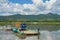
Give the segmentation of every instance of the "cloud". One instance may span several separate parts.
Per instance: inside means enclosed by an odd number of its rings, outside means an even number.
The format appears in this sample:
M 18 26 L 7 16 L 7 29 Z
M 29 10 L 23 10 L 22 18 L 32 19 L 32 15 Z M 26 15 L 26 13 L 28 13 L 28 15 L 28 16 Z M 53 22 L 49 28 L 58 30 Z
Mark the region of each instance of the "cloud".
M 55 4 L 53 6 L 51 10 L 51 12 L 56 14 L 60 14 L 60 0 L 57 0 Z
M 35 5 L 43 4 L 43 1 L 41 0 L 32 0 Z
M 7 0 L 0 0 L 0 12 L 3 12 L 3 15 L 7 13 L 9 14 L 7 15 L 13 14 L 11 15 L 15 14 L 28 15 L 33 15 L 46 14 L 50 12 L 54 13 L 57 12 L 55 13 L 60 13 L 60 12 L 59 9 L 60 11 L 60 6 L 58 5 L 57 7 L 57 4 L 60 4 L 60 1 L 58 0 L 52 0 L 44 2 L 41 0 L 32 0 L 33 4 L 22 4 L 24 5 L 16 3 L 12 3 Z M 2 2 L 3 2 L 3 3 L 2 4 Z M 55 11 L 55 9 L 56 9 L 56 10 Z
M 6 16 L 13 15 L 15 14 L 7 13 L 3 12 L 5 13 L 1 13 L 0 16 Z
M 46 9 L 51 9 L 53 5 L 56 1 L 57 0 L 49 0 L 51 1 L 46 1 Z
M 0 0 L 0 3 L 4 3 L 8 2 L 8 0 Z

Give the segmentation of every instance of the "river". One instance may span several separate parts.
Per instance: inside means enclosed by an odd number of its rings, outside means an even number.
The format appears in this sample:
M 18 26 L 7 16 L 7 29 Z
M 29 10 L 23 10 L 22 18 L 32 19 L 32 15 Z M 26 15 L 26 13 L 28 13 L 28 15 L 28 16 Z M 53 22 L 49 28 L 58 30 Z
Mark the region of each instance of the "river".
M 39 38 L 41 39 L 38 39 L 38 36 L 26 36 L 26 38 L 24 39 L 22 39 L 13 34 L 13 32 L 9 31 L 9 32 L 2 29 L 0 29 L 0 40 L 60 40 L 60 30 L 55 30 L 51 31 L 47 30 L 42 30 L 38 31 L 40 32 L 40 34 Z
M 38 40 L 38 36 L 29 36 L 28 38 L 28 35 L 25 39 L 21 39 L 16 36 L 11 32 L 3 31 L 5 30 L 0 30 L 0 40 Z M 60 40 L 60 30 L 55 31 L 51 31 L 43 30 L 44 31 L 40 31 L 40 40 Z

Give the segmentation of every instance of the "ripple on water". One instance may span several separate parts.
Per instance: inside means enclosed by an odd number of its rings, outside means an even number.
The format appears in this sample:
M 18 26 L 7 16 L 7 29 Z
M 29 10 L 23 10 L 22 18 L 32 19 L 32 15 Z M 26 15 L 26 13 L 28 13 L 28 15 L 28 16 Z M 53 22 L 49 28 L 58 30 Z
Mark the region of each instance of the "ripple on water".
M 0 40 L 38 40 L 38 38 L 39 37 L 35 36 L 26 37 L 26 39 L 20 39 L 11 32 L 8 32 L 0 30 L 1 31 L 0 34 Z M 46 30 L 44 31 L 44 30 L 39 32 L 41 33 L 40 37 L 40 40 L 60 40 L 60 30 L 56 31 L 52 31 L 50 32 Z

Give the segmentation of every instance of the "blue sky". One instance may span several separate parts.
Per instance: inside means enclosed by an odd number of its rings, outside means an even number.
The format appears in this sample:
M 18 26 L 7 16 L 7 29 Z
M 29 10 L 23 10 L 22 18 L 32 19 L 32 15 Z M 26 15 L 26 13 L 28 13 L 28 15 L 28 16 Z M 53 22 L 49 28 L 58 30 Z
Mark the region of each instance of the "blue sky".
M 50 12 L 54 14 L 59 14 L 60 16 L 60 7 L 59 3 L 60 5 L 60 0 L 0 0 L 0 15 L 4 15 L 5 16 L 17 14 L 26 15 L 35 15 L 44 14 L 48 14 Z
M 8 1 L 14 3 L 25 4 L 32 4 L 33 3 L 32 0 L 10 0 Z
M 10 0 L 8 1 L 14 3 L 25 4 L 32 4 L 33 3 L 32 0 Z M 43 0 L 44 4 L 46 1 L 51 1 L 49 0 Z
M 49 0 L 43 0 L 44 4 L 46 1 L 51 1 Z

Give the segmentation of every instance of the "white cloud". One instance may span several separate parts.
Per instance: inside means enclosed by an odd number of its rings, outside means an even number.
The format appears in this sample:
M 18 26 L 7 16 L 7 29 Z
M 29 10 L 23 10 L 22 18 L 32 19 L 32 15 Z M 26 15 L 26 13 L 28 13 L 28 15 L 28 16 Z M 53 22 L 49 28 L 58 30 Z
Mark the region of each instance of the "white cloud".
M 14 14 L 7 13 L 3 13 L 1 14 L 0 15 L 1 16 L 7 16 L 12 15 Z
M 36 10 L 35 9 L 37 8 L 32 4 L 25 4 L 23 5 L 24 9 Z
M 42 0 L 32 0 L 33 1 L 33 4 L 23 4 L 22 6 L 21 4 L 17 4 L 17 3 L 15 4 L 14 3 L 8 3 L 8 1 L 7 0 L 4 0 L 4 1 L 0 0 L 0 12 L 5 12 L 5 13 L 3 13 L 3 16 L 4 14 L 9 13 L 8 15 L 10 15 L 10 14 L 21 14 L 21 15 L 38 15 L 38 14 L 46 14 L 50 12 L 56 13 L 55 12 L 58 13 L 59 12 L 60 13 L 59 9 L 60 10 L 60 7 L 57 7 L 57 3 L 60 4 L 60 1 L 59 0 L 50 0 L 50 1 L 46 1 L 45 3 Z M 1 2 L 3 2 L 2 4 Z M 55 10 L 55 9 L 57 9 Z M 14 13 L 13 13 L 14 12 Z M 16 13 L 15 13 L 16 12 Z
M 52 13 L 59 14 L 60 12 L 60 0 L 57 0 L 55 4 L 53 6 L 51 10 Z
M 46 9 L 51 9 L 53 5 L 56 1 L 57 0 L 49 0 L 51 1 L 46 1 L 46 7 L 47 5 Z
M 32 0 L 35 5 L 43 4 L 43 1 L 41 0 Z
M 8 0 L 0 0 L 0 3 L 4 3 L 8 2 Z

